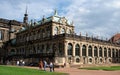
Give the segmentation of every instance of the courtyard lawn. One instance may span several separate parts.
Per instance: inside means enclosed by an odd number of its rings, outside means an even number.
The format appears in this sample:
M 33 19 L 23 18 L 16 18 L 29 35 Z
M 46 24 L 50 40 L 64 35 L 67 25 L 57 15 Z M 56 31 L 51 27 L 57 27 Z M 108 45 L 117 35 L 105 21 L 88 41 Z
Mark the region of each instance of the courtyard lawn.
M 109 71 L 113 71 L 120 70 L 120 66 L 113 66 L 107 67 L 103 66 L 105 67 L 90 67 L 84 68 L 80 68 L 78 69 L 82 69 L 93 70 L 102 70 Z
M 0 68 L 0 75 L 69 75 L 65 73 L 49 72 L 47 71 L 45 72 L 46 71 L 41 71 L 36 69 L 32 69 L 19 67 L 5 66 L 1 65 Z

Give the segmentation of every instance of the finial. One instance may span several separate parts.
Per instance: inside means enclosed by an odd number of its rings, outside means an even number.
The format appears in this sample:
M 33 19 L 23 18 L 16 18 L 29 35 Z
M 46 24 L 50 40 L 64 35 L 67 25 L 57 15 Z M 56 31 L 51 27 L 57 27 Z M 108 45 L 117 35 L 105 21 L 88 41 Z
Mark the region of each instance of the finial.
M 45 16 L 43 14 L 43 20 L 42 18 L 43 22 L 45 20 Z
M 82 35 L 80 31 L 80 37 Z
M 75 23 L 72 21 L 71 24 L 72 25 Z
M 57 15 L 57 10 L 55 9 L 54 11 L 54 15 L 57 16 L 58 14 Z
M 86 31 L 86 37 L 88 37 L 88 33 Z
M 27 14 L 27 9 L 28 9 L 26 4 L 26 9 L 25 14 Z

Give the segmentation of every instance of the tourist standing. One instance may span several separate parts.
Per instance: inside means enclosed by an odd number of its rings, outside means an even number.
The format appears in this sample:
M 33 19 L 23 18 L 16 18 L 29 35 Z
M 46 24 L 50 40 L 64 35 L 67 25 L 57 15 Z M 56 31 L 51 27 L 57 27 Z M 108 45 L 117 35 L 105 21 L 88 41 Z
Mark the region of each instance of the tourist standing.
M 53 63 L 51 61 L 49 66 L 50 68 L 50 72 L 53 72 Z
M 39 69 L 41 69 L 42 71 L 43 65 L 42 59 L 39 63 Z
M 20 62 L 18 60 L 17 62 L 17 66 L 19 66 Z
M 44 71 L 46 71 L 47 63 L 44 59 L 43 64 L 44 62 Z

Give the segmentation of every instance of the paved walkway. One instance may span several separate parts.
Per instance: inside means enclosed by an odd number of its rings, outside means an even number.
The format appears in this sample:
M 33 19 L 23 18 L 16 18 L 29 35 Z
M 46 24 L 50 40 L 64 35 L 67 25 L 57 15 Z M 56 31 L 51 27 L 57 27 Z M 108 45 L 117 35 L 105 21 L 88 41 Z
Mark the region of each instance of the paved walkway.
M 110 71 L 96 70 L 83 70 L 75 68 L 55 68 L 55 72 L 58 72 L 69 73 L 69 75 L 120 75 L 120 70 L 118 71 Z M 31 68 L 38 69 L 38 67 L 28 67 L 26 68 Z M 47 71 L 49 71 L 49 68 L 47 68 Z
M 120 75 L 120 71 L 109 71 L 95 70 L 84 70 L 73 68 L 60 68 L 55 70 L 58 72 L 62 72 L 69 73 L 71 75 Z

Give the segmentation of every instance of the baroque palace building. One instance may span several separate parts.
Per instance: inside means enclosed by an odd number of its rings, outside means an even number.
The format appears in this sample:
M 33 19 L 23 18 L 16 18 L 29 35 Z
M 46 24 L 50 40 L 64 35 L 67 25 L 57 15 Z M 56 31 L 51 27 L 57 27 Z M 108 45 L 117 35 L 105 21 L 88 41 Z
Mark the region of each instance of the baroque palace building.
M 8 60 L 12 62 L 13 63 L 17 61 L 18 60 L 23 60 L 27 63 L 25 64 L 33 63 L 37 63 L 41 60 L 45 60 L 49 62 L 50 61 L 54 61 L 55 65 L 60 66 L 64 65 L 65 64 L 68 66 L 74 65 L 89 64 L 103 64 L 120 63 L 120 34 L 118 34 L 114 36 L 109 40 L 102 40 L 97 38 L 91 37 L 89 37 L 86 33 L 86 36 L 78 35 L 76 35 L 74 31 L 74 27 L 73 22 L 71 22 L 64 17 L 59 16 L 55 10 L 54 15 L 53 15 L 47 18 L 43 17 L 42 20 L 36 22 L 32 22 L 32 20 L 28 25 L 28 15 L 29 14 L 25 13 L 24 22 L 20 24 L 21 23 L 17 24 L 20 25 L 16 31 L 18 32 L 14 32 L 15 38 L 10 41 L 7 41 L 11 44 L 7 44 L 6 48 L 5 52 L 6 50 L 5 60 Z M 21 26 L 22 24 L 22 28 Z
M 21 24 L 23 24 L 15 20 L 9 20 L 1 18 L 0 19 L 0 63 L 3 63 L 3 60 L 5 60 L 5 58 L 7 55 L 7 48 L 6 48 L 9 43 L 10 45 L 10 41 L 15 38 L 16 38 L 16 35 L 15 35 L 18 31 L 18 30 L 22 28 Z

